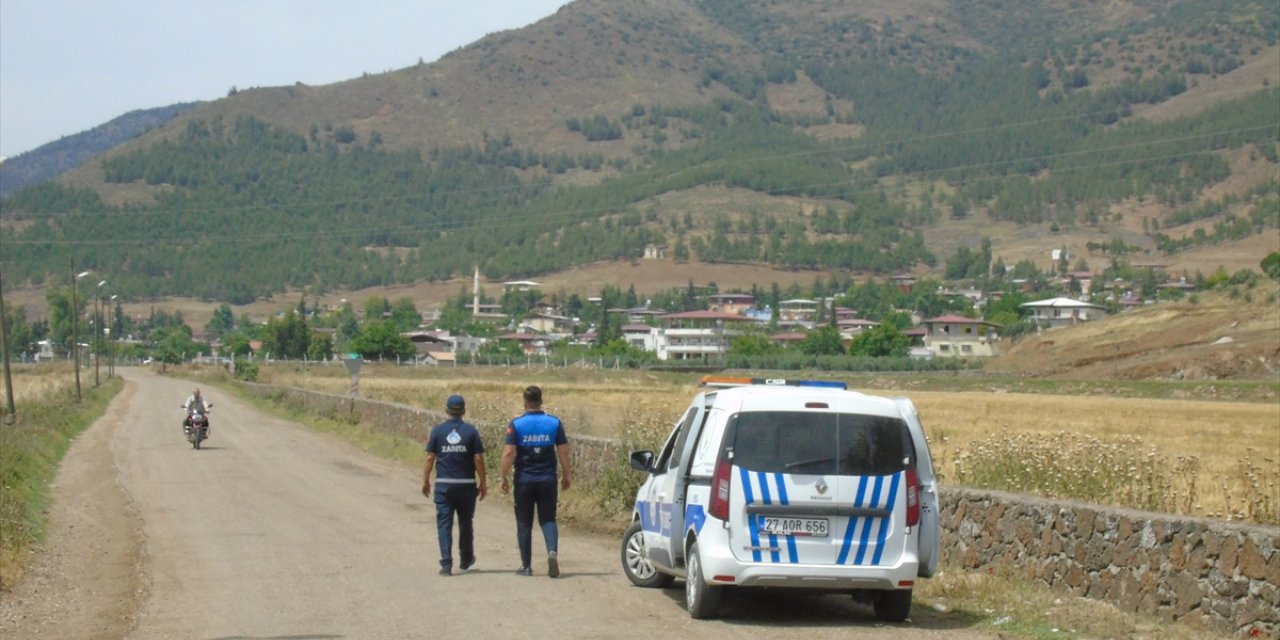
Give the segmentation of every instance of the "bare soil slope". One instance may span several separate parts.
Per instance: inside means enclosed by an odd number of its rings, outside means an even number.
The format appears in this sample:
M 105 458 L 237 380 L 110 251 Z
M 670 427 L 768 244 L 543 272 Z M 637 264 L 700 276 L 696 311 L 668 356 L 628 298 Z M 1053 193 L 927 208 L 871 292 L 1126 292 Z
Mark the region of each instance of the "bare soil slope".
M 1229 292 L 1208 292 L 1179 301 L 1153 305 L 1073 327 L 1050 330 L 1023 338 L 990 364 L 989 370 L 1041 377 L 1087 379 L 1274 379 L 1280 371 L 1280 307 L 1277 303 L 1277 284 L 1269 281 L 1251 290 L 1240 286 L 1235 297 Z

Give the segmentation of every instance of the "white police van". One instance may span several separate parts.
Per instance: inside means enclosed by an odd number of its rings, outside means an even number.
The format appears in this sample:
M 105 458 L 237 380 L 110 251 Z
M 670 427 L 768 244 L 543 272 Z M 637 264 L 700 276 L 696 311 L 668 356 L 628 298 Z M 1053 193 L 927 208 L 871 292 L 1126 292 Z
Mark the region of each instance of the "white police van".
M 926 440 L 913 403 L 905 398 L 888 399 L 847 391 L 843 382 L 708 377 L 702 379 L 704 387 L 724 387 L 697 394 L 659 453 L 640 451 L 631 453 L 631 466 L 650 474 L 637 493 L 632 522 L 623 537 L 621 557 L 626 576 L 639 587 L 667 587 L 677 577 L 684 578 L 687 609 L 693 618 L 713 617 L 726 590 L 738 587 L 782 587 L 851 593 L 858 600 L 870 602 L 880 620 L 899 621 L 908 616 L 915 580 L 933 575 L 937 563 L 939 531 L 936 481 Z

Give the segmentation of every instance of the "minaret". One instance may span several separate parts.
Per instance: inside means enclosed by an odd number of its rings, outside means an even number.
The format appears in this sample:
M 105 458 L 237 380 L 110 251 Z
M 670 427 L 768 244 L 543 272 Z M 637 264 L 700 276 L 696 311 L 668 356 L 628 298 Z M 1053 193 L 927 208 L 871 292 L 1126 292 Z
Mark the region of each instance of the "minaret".
M 475 268 L 473 282 L 473 316 L 478 316 L 480 312 L 480 273 L 479 273 L 478 264 Z

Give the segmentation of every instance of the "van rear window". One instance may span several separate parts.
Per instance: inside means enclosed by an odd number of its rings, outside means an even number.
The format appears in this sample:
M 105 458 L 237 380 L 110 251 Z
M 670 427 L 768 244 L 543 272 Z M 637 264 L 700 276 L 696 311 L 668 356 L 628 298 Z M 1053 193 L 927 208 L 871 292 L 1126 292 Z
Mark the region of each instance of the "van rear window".
M 735 415 L 729 423 L 735 464 L 752 471 L 811 475 L 886 475 L 908 468 L 913 462 L 913 450 L 907 425 L 902 419 L 879 416 L 817 412 L 749 412 Z

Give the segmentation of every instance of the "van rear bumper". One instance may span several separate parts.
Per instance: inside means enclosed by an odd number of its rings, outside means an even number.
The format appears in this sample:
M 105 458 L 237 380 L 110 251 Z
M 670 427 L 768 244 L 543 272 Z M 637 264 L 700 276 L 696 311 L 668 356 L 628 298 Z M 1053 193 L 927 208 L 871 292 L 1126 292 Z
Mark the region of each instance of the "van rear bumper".
M 705 578 L 713 584 L 759 587 L 805 588 L 823 590 L 879 589 L 886 590 L 911 588 L 918 579 L 919 561 L 915 553 L 909 551 L 902 556 L 898 564 L 877 566 L 765 563 L 743 562 L 729 552 L 723 529 L 719 527 L 706 527 L 703 538 L 709 538 L 699 544 Z
M 878 567 L 832 567 L 809 565 L 745 565 L 735 562 L 729 571 L 712 573 L 708 571 L 709 576 L 734 576 L 736 567 L 736 579 L 732 581 L 722 580 L 715 583 L 752 587 L 774 587 L 834 590 L 871 589 L 886 590 L 911 588 L 916 580 L 917 565 L 913 563 L 892 568 Z

